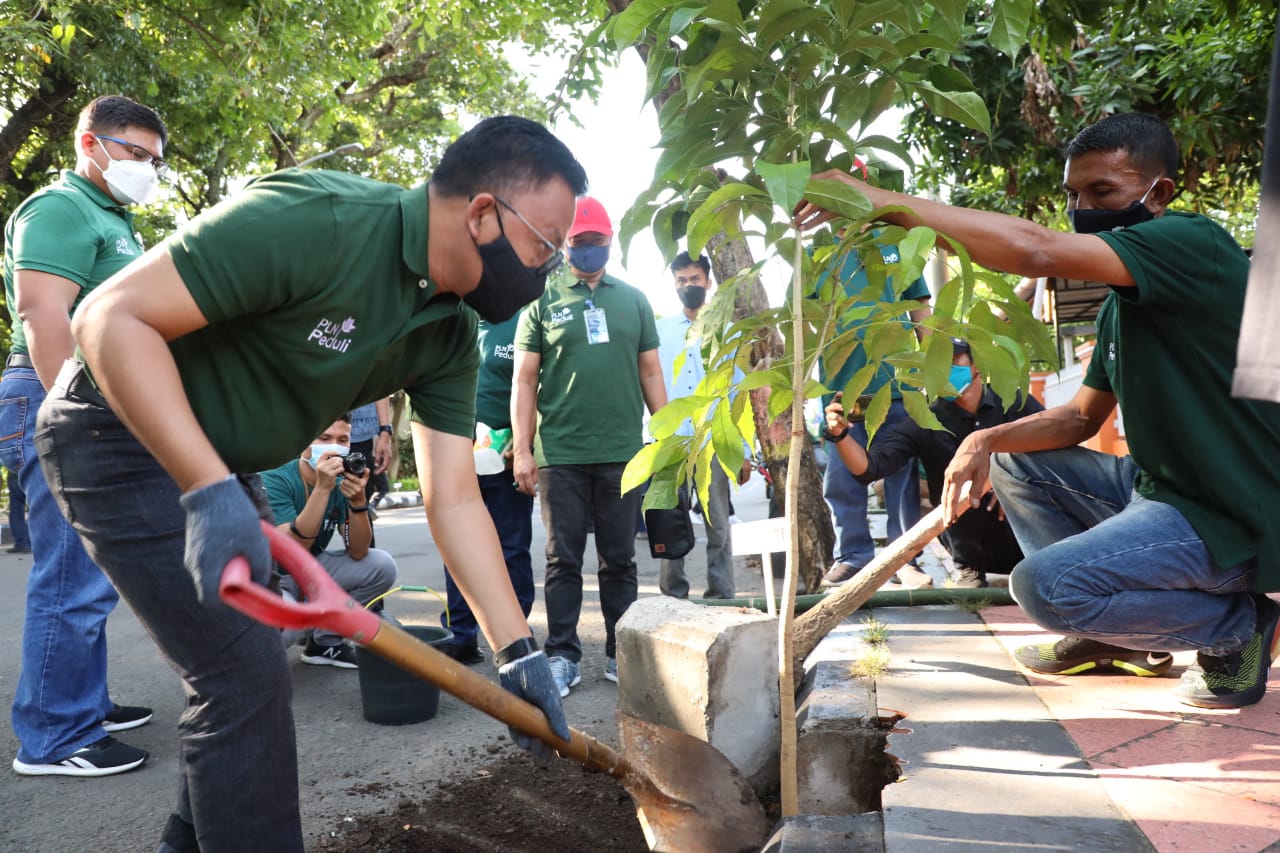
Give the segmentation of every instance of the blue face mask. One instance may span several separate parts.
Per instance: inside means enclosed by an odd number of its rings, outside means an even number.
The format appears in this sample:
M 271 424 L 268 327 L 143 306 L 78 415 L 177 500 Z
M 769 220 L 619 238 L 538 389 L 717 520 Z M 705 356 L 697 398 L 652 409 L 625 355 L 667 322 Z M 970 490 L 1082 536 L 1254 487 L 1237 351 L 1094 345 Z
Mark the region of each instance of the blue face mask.
M 972 382 L 972 371 L 970 366 L 960 365 L 953 365 L 949 374 L 948 380 L 952 387 L 957 388 L 957 394 L 943 394 L 942 398 L 948 400 L 953 400 L 967 389 Z
M 314 470 L 323 456 L 327 453 L 331 452 L 343 457 L 349 455 L 349 447 L 347 446 L 335 443 L 316 443 L 311 446 L 311 456 L 306 461 Z
M 592 274 L 604 268 L 609 258 L 610 246 L 582 245 L 584 246 L 569 247 L 567 251 L 568 261 L 573 268 L 585 274 Z

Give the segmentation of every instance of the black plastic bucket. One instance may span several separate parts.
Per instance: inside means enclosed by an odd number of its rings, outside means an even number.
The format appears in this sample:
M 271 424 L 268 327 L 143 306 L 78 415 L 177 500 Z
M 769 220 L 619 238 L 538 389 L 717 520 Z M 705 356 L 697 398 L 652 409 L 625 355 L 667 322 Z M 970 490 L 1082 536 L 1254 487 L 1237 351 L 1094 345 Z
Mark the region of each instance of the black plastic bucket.
M 432 719 L 438 712 L 440 689 L 364 648 L 357 646 L 357 657 L 363 716 L 367 721 L 382 725 L 401 725 L 417 723 Z M 452 631 L 439 626 L 403 625 L 402 629 L 438 650 L 452 639 Z

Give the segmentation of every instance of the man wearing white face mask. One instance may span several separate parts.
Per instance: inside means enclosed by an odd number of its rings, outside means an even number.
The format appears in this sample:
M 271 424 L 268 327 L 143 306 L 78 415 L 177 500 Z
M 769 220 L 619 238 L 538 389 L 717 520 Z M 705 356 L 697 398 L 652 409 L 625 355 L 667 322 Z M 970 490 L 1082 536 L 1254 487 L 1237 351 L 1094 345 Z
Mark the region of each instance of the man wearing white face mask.
M 277 526 L 310 550 L 333 578 L 355 601 L 365 605 L 390 590 L 399 572 L 393 557 L 383 549 L 371 548 L 372 534 L 365 488 L 371 470 L 367 460 L 359 460 L 350 454 L 351 418 L 348 412 L 332 424 L 296 459 L 261 475 Z M 302 657 L 303 663 L 349 668 L 357 667 L 355 649 L 336 633 L 317 628 L 307 640 Z M 282 589 L 299 599 L 298 586 L 290 576 L 282 577 Z M 342 536 L 343 550 L 326 551 L 336 531 Z
M 107 96 L 94 100 L 81 112 L 75 133 L 77 167 L 23 202 L 8 221 L 5 233 L 4 275 L 7 301 L 17 320 L 0 388 L 0 461 L 18 478 L 28 500 L 33 558 L 27 596 L 21 671 L 14 699 L 12 723 L 20 745 L 13 767 L 19 774 L 97 776 L 123 772 L 142 765 L 148 753 L 116 741 L 108 733 L 145 724 L 151 717 L 151 709 L 117 706 L 109 697 L 106 681 L 105 621 L 119 598 L 113 586 L 90 557 L 52 498 L 34 449 L 35 416 L 62 364 L 75 350 L 69 315 L 86 294 L 144 253 L 126 206 L 149 199 L 165 166 L 161 158 L 168 133 L 157 113 L 123 96 Z

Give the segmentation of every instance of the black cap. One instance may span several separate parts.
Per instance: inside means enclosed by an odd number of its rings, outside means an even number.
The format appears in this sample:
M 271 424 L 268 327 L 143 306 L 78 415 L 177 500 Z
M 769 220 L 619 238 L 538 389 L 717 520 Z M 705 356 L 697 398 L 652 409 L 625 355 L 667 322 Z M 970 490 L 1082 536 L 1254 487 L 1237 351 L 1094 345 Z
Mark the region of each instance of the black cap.
M 971 355 L 970 346 L 967 342 L 960 338 L 952 337 L 953 351 L 953 357 L 962 354 L 966 354 Z

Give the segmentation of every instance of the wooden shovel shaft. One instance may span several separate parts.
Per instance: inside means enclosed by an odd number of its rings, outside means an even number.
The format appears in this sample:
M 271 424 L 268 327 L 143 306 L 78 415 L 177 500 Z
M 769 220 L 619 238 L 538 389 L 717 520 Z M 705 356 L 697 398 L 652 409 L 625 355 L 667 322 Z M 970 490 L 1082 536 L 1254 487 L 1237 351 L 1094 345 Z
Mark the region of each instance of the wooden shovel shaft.
M 857 610 L 899 569 L 944 529 L 943 510 L 941 505 L 930 512 L 908 531 L 888 546 L 850 580 L 816 606 L 795 620 L 793 637 L 792 660 L 797 663 L 794 672 L 803 673 L 803 662 L 823 638 L 837 625 Z
M 515 696 L 497 684 L 477 674 L 398 627 L 385 621 L 377 633 L 364 643 L 365 647 L 473 707 L 526 734 L 533 736 L 553 747 L 563 756 L 578 761 L 591 770 L 603 772 L 620 779 L 637 771 L 624 756 L 588 734 L 572 728 L 570 741 L 563 741 L 552 731 L 543 712 L 534 705 Z

